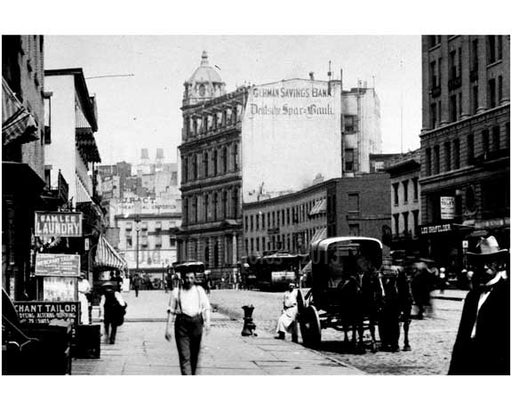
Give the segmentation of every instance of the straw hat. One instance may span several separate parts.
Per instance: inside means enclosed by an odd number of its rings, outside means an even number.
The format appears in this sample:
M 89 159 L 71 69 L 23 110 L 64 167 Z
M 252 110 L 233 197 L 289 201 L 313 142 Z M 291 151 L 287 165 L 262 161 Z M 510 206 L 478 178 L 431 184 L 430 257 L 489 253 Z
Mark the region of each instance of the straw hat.
M 476 258 L 489 258 L 493 257 L 504 256 L 508 254 L 508 249 L 500 249 L 498 242 L 494 236 L 489 236 L 489 237 L 481 239 L 477 246 L 477 250 L 480 252 L 467 252 L 467 255 Z

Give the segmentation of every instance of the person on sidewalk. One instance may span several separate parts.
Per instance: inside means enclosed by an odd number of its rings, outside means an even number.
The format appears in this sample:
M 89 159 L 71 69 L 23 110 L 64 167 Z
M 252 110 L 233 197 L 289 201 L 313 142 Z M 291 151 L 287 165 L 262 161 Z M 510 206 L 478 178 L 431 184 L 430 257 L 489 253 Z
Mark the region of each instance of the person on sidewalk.
M 111 344 L 115 344 L 116 335 L 118 326 L 122 325 L 127 306 L 127 303 L 124 301 L 120 292 L 116 290 L 117 286 L 117 283 L 110 281 L 102 285 L 103 289 L 103 294 L 100 301 L 99 312 L 100 317 L 103 312 L 104 332 L 106 340 Z
M 207 333 L 210 328 L 210 312 L 211 308 L 207 295 L 202 287 L 195 285 L 195 272 L 187 272 L 184 277 L 182 285 L 172 291 L 167 311 L 168 315 L 165 336 L 166 340 L 170 341 L 172 337 L 172 328 L 174 324 L 175 338 L 179 356 L 181 375 L 195 375 L 197 368 L 203 331 L 203 327 Z
M 455 343 L 453 349 L 448 375 L 510 375 L 510 286 L 508 270 L 509 251 L 505 249 L 500 249 L 497 241 L 493 235 L 481 240 L 478 246 L 479 253 L 467 252 L 470 263 L 475 269 L 473 287 L 468 293 L 464 302 L 460 323 Z
M 135 296 L 138 297 L 141 283 L 141 279 L 138 273 L 135 273 L 133 279 L 133 287 L 135 292 Z
M 298 342 L 297 333 L 297 326 L 296 317 L 298 312 L 297 303 L 297 291 L 294 283 L 290 283 L 288 289 L 284 294 L 283 299 L 283 308 L 282 313 L 278 320 L 277 329 L 277 336 L 274 338 L 284 340 L 286 332 L 291 332 L 293 342 Z
M 86 277 L 86 274 L 82 272 L 78 280 L 78 296 L 80 304 L 81 314 L 80 324 L 86 325 L 90 324 L 89 317 L 89 303 L 88 298 L 91 291 L 91 287 L 89 282 Z

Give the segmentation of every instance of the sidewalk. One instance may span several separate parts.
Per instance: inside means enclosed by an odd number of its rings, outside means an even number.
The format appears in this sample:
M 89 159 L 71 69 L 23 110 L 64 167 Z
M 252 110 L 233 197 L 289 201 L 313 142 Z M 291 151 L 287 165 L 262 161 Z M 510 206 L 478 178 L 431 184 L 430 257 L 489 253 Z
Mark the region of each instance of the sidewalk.
M 432 298 L 437 299 L 451 300 L 458 301 L 463 301 L 465 298 L 468 292 L 468 290 L 453 289 L 447 289 L 442 293 L 438 290 L 434 290 L 431 294 Z
M 240 320 L 233 320 L 215 311 L 212 315 L 212 327 L 208 335 L 204 337 L 198 372 L 202 375 L 359 375 L 364 373 L 334 359 L 328 359 L 316 352 L 289 341 L 275 340 L 272 334 L 259 330 L 257 336 L 242 337 L 241 332 L 244 323 Z M 174 339 L 169 343 L 164 338 L 166 307 L 169 296 L 162 291 L 139 292 L 139 299 L 131 292 L 123 295 L 128 304 L 128 310 L 124 325 L 118 329 L 118 335 L 115 346 L 102 343 L 101 359 L 77 359 L 73 361 L 72 375 L 180 375 L 178 356 Z M 97 318 L 97 312 L 94 312 L 93 320 Z

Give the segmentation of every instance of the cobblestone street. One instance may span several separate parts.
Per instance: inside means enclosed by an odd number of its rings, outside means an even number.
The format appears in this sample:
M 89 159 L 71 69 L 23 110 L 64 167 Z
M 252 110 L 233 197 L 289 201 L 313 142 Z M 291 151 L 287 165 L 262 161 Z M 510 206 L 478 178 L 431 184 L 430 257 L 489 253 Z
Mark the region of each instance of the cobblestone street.
M 453 344 L 456 336 L 462 305 L 462 298 L 466 292 L 447 290 L 444 295 L 434 294 L 433 303 L 433 313 L 429 318 L 422 320 L 413 320 L 410 327 L 410 340 L 412 351 L 392 353 L 387 352 L 367 353 L 363 355 L 343 353 L 343 333 L 327 328 L 322 331 L 322 343 L 318 351 L 327 356 L 344 362 L 369 374 L 416 375 L 445 375 L 448 370 Z M 218 290 L 212 291 L 211 300 L 221 312 L 229 313 L 233 317 L 242 317 L 242 304 L 253 304 L 255 308 L 253 316 L 257 326 L 271 332 L 275 331 L 276 321 L 280 311 L 282 294 L 251 291 Z

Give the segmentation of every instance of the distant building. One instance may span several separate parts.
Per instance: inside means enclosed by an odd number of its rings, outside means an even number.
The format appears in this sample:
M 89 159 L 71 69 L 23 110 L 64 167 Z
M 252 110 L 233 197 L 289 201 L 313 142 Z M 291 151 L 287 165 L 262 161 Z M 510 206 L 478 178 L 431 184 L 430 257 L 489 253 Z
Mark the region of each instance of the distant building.
M 468 241 L 468 249 L 472 250 L 481 236 L 491 233 L 497 237 L 501 247 L 509 248 L 510 205 L 510 36 L 488 35 L 460 35 L 440 36 L 422 36 L 422 71 L 423 75 L 422 110 L 423 125 L 421 135 L 421 206 L 422 224 L 420 232 L 429 253 L 440 265 L 459 269 L 464 263 L 464 241 Z
M 337 178 L 321 182 L 297 192 L 243 205 L 244 237 L 245 255 L 261 255 L 269 251 L 285 251 L 302 254 L 308 253 L 310 244 L 319 239 L 337 236 L 368 236 L 380 239 L 390 227 L 389 177 L 385 172 L 376 174 L 362 174 L 349 178 Z
M 418 242 L 419 234 L 419 226 L 421 222 L 420 189 L 419 181 L 421 166 L 421 153 L 419 149 L 403 155 L 388 164 L 385 170 L 390 176 L 391 192 L 391 199 L 390 203 L 391 207 L 392 225 L 391 224 L 392 238 L 391 247 L 395 250 L 404 250 L 411 254 L 420 253 L 420 246 Z

